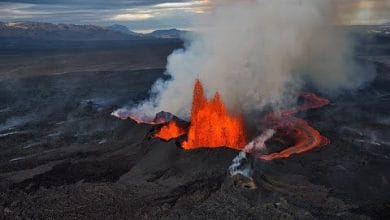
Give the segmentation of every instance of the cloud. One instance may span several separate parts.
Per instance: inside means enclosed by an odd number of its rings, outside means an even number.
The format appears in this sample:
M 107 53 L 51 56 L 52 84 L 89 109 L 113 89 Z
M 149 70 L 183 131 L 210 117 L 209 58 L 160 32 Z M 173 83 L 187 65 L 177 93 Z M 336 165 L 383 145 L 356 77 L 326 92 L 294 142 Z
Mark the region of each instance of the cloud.
M 390 1 L 386 0 L 338 0 L 337 9 L 337 17 L 340 23 L 347 24 L 381 24 L 390 21 Z
M 111 20 L 118 21 L 136 21 L 145 20 L 149 19 L 153 17 L 153 15 L 148 13 L 138 13 L 134 14 L 130 13 L 131 14 L 122 14 L 114 15 L 111 19 Z
M 194 29 L 192 22 L 193 18 L 197 16 L 201 16 L 209 11 L 211 3 L 220 2 L 215 0 L 0 0 L 0 21 L 12 21 L 25 20 L 45 22 L 60 23 L 92 24 L 99 25 L 109 25 L 115 23 L 125 25 L 134 30 L 146 29 L 179 28 L 186 29 L 190 28 Z M 339 13 L 335 15 L 341 23 L 348 24 L 357 24 L 384 23 L 390 21 L 389 14 L 390 7 L 386 0 L 334 0 L 338 2 L 338 9 Z
M 0 3 L 6 3 L 10 4 L 14 3 L 29 4 L 40 5 L 63 6 L 70 6 L 79 8 L 100 9 L 117 9 L 127 7 L 134 7 L 143 6 L 154 5 L 167 2 L 186 2 L 189 0 L 0 0 Z
M 166 10 L 185 10 L 190 11 L 194 13 L 203 13 L 207 12 L 208 7 L 209 9 L 208 1 L 202 0 L 201 1 L 181 2 L 174 2 L 155 4 L 157 5 L 151 6 L 155 9 Z
M 191 21 L 193 17 L 205 11 L 205 5 L 206 1 L 170 0 L 111 0 L 52 0 L 26 0 L 0 1 L 0 21 L 15 21 L 26 20 L 43 22 L 60 23 L 92 24 L 99 25 L 109 25 L 117 23 L 127 26 L 136 31 L 171 28 L 177 28 L 186 29 L 191 26 Z
M 145 20 L 158 17 L 168 17 L 173 15 L 176 16 L 183 12 L 192 13 L 202 13 L 202 9 L 204 8 L 203 1 L 194 1 L 190 2 L 176 2 L 162 3 L 150 6 L 144 6 L 136 7 L 131 9 L 127 9 L 126 12 L 114 15 L 109 19 L 117 21 L 136 21 Z

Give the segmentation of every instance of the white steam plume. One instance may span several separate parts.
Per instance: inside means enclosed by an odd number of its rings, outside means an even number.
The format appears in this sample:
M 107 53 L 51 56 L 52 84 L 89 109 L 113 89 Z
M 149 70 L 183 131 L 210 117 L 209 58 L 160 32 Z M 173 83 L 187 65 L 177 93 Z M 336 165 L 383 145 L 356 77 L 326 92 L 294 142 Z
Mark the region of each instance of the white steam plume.
M 269 129 L 265 131 L 261 135 L 255 138 L 255 139 L 245 146 L 243 150 L 233 159 L 232 163 L 229 167 L 229 172 L 231 176 L 238 175 L 242 175 L 246 177 L 251 178 L 253 171 L 251 164 L 248 164 L 247 153 L 259 152 L 260 151 L 265 150 L 266 146 L 265 147 L 265 142 L 269 139 L 275 134 L 275 130 L 271 129 Z
M 260 109 L 268 104 L 279 104 L 289 100 L 295 100 L 294 92 L 301 88 L 303 80 L 309 80 L 319 89 L 323 91 L 337 91 L 359 87 L 365 79 L 352 60 L 349 40 L 334 27 L 332 0 L 242 0 L 238 1 L 215 1 L 212 10 L 204 15 L 200 20 L 194 22 L 204 29 L 192 37 L 185 49 L 176 51 L 168 57 L 167 74 L 172 75 L 172 80 L 165 82 L 159 81 L 154 85 L 151 98 L 131 109 L 131 114 L 143 114 L 153 119 L 155 113 L 162 110 L 170 112 L 184 118 L 188 118 L 192 97 L 192 88 L 196 77 L 201 80 L 209 97 L 218 90 L 229 108 L 234 111 L 238 106 L 244 112 Z

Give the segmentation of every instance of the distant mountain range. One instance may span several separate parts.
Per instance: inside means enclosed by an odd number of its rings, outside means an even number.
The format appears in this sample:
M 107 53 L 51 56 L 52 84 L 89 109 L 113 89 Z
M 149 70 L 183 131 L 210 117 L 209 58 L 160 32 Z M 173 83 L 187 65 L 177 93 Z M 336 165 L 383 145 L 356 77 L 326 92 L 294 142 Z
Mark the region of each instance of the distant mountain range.
M 126 26 L 117 24 L 113 24 L 115 25 L 108 26 L 105 28 L 116 32 L 132 35 L 135 36 L 141 36 L 142 34 L 135 32 L 134 32 L 130 30 Z
M 175 29 L 171 29 L 167 30 L 158 30 L 146 35 L 158 38 L 182 38 L 183 34 L 188 33 L 185 31 L 183 31 Z
M 105 40 L 103 41 L 111 40 L 138 40 L 160 38 L 169 38 L 173 39 L 180 38 L 186 32 L 175 29 L 165 30 L 158 30 L 148 34 L 137 33 L 130 30 L 125 26 L 116 24 L 111 26 L 104 27 L 92 25 L 59 24 L 36 22 L 0 22 L 0 38 L 5 39 L 20 39 L 44 40 L 67 41 L 96 41 Z

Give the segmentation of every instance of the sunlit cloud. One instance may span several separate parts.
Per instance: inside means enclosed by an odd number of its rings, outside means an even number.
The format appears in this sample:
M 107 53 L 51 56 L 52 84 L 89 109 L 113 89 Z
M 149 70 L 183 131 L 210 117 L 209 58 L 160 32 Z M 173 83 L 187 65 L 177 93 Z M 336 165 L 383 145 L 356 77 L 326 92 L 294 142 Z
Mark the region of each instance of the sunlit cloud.
M 390 22 L 390 1 L 388 0 L 338 0 L 339 4 L 337 4 L 337 15 L 340 23 L 346 24 L 357 25 L 380 24 L 387 22 Z
M 145 13 L 130 13 L 126 14 L 119 14 L 112 17 L 109 19 L 116 21 L 136 21 L 145 20 L 155 17 L 151 14 Z
M 138 21 L 156 18 L 175 16 L 185 13 L 204 13 L 206 8 L 206 1 L 190 1 L 188 2 L 171 2 L 161 3 L 149 6 L 141 6 L 128 9 L 123 12 L 119 12 L 119 14 L 111 16 L 110 20 L 119 21 Z
M 170 2 L 157 4 L 151 7 L 158 8 L 187 8 L 192 7 L 198 5 L 203 5 L 203 1 L 193 1 L 189 2 Z
M 154 26 L 162 26 L 165 28 L 174 28 L 189 29 L 191 21 L 197 15 L 205 12 L 207 7 L 207 1 L 184 1 L 182 2 L 167 2 L 161 3 L 145 6 L 140 6 L 128 8 L 117 10 L 114 14 L 107 18 L 108 21 L 116 21 L 126 25 L 132 23 L 133 25 L 136 24 L 138 28 L 142 23 L 146 27 L 141 29 L 149 30 L 154 28 Z
M 22 21 L 20 20 L 60 23 L 92 24 L 99 25 L 109 25 L 117 23 L 128 26 L 129 28 L 137 30 L 148 30 L 164 28 L 194 29 L 193 19 L 211 11 L 213 5 L 226 1 L 202 0 L 94 0 L 12 0 L 0 1 L 0 21 Z M 378 24 L 390 22 L 390 0 L 335 0 L 337 9 L 337 22 L 344 24 Z M 238 0 L 228 0 L 239 2 Z
M 191 1 L 189 2 L 172 2 L 157 4 L 153 6 L 152 7 L 156 9 L 173 10 L 188 10 L 197 13 L 201 13 L 205 12 L 208 7 L 209 7 L 208 2 L 209 1 Z
M 34 17 L 34 15 L 40 14 L 39 12 L 35 11 L 30 11 L 29 8 L 34 5 L 30 4 L 18 4 L 20 3 L 12 4 L 8 5 L 0 3 L 0 13 L 2 18 L 3 16 L 3 19 L 14 19 L 29 18 Z

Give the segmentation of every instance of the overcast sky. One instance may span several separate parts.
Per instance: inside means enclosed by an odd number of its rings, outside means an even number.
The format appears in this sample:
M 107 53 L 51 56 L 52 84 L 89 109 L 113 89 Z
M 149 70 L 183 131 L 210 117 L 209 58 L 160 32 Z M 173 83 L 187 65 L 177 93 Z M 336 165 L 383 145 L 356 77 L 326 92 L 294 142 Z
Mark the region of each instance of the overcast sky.
M 128 26 L 131 30 L 147 30 L 171 28 L 177 28 L 186 29 L 190 27 L 190 22 L 194 16 L 198 16 L 206 11 L 208 0 L 102 0 L 0 0 L 0 21 L 37 21 L 59 23 L 92 24 L 100 25 L 121 24 Z M 334 0 L 338 2 L 337 6 L 339 13 L 340 20 L 347 24 L 376 24 L 390 22 L 390 0 Z

